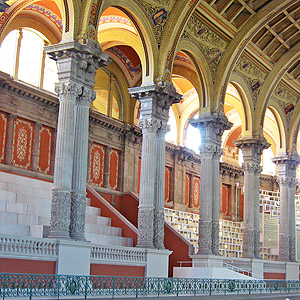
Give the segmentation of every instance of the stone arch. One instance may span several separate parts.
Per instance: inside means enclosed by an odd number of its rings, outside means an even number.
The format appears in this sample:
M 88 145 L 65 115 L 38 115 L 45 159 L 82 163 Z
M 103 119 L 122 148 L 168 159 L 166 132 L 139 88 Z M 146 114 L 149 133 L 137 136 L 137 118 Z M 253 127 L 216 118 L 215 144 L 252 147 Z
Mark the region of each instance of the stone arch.
M 63 23 L 63 38 L 73 38 L 75 30 L 75 19 L 78 19 L 78 14 L 79 8 L 79 4 L 74 0 L 55 0 L 61 14 Z M 0 35 L 2 38 L 5 32 L 7 33 L 11 30 L 7 29 L 10 24 L 14 19 L 17 16 L 21 13 L 23 9 L 33 3 L 37 2 L 37 0 L 17 0 L 4 12 L 1 14 L 0 29 Z
M 214 91 L 214 106 L 215 110 L 219 111 L 219 104 L 224 102 L 224 99 L 226 91 L 226 87 L 234 67 L 238 59 L 243 52 L 246 47 L 257 32 L 263 26 L 271 19 L 282 13 L 283 10 L 297 2 L 297 0 L 287 1 L 275 0 L 272 1 L 251 18 L 243 28 L 238 32 L 225 51 L 220 63 L 216 76 L 216 83 Z
M 134 25 L 138 33 L 143 52 L 144 59 L 142 63 L 143 65 L 143 83 L 148 82 L 153 82 L 154 74 L 154 59 L 157 55 L 157 50 L 155 38 L 150 24 L 148 20 L 145 16 L 140 7 L 133 1 L 126 1 L 126 5 L 122 0 L 104 1 L 95 0 L 91 3 L 87 3 L 85 9 L 83 21 L 81 25 L 81 29 L 80 38 L 89 39 L 96 41 L 97 34 L 98 30 L 98 26 L 101 14 L 109 7 L 114 7 L 120 10 L 127 15 L 130 20 Z

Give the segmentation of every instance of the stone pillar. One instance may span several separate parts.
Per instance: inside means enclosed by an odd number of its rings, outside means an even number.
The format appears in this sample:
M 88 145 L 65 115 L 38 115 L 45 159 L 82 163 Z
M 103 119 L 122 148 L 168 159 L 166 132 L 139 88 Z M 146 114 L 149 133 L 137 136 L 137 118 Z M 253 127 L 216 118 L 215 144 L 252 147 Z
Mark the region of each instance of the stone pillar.
M 5 163 L 9 165 L 11 165 L 12 161 L 13 140 L 14 130 L 14 122 L 16 118 L 16 116 L 15 115 L 10 113 L 11 114 L 8 114 L 7 133 L 7 137 L 5 151 Z
M 106 188 L 110 188 L 109 183 L 109 176 L 110 170 L 109 172 L 110 164 L 110 156 L 111 148 L 110 146 L 106 146 L 105 149 L 105 154 L 104 171 L 104 187 Z
M 168 115 L 169 109 L 172 104 L 180 101 L 181 96 L 177 94 L 174 87 L 168 83 L 161 85 L 158 84 L 129 89 L 130 94 L 138 99 L 141 103 L 141 117 L 139 123 L 143 133 L 142 150 L 140 190 L 140 195 L 138 217 L 138 241 L 137 246 L 147 248 L 157 248 L 164 249 L 164 197 L 165 175 L 165 135 L 167 127 Z
M 220 177 L 219 170 L 220 158 L 222 154 L 221 143 L 221 138 L 224 131 L 231 128 L 232 124 L 227 119 L 224 113 L 204 113 L 199 116 L 199 118 L 190 122 L 193 126 L 199 129 L 201 137 L 200 153 L 201 157 L 201 171 L 200 200 L 199 238 L 198 242 L 199 246 L 199 254 L 210 254 L 219 255 L 219 225 L 220 203 Z
M 299 157 L 296 153 L 292 155 L 284 154 L 280 154 L 271 160 L 277 165 L 278 169 L 278 181 L 280 189 L 280 210 L 279 233 L 278 242 L 279 240 L 279 255 L 278 259 L 282 261 L 296 261 L 296 244 L 295 211 L 295 195 L 296 173 L 296 169 L 300 161 Z
M 87 160 L 88 143 L 89 105 L 95 96 L 93 91 L 95 74 L 97 69 L 108 62 L 108 56 L 102 52 L 100 46 L 91 42 L 83 45 L 76 41 L 66 41 L 58 44 L 45 47 L 45 52 L 58 62 L 59 68 L 58 74 L 59 82 L 56 86 L 60 103 L 58 118 L 54 178 L 54 186 L 52 192 L 52 201 L 50 227 L 50 233 L 49 237 L 58 238 L 70 238 L 84 240 L 84 230 L 86 198 Z
M 39 135 L 40 129 L 42 125 L 39 123 L 34 123 L 34 131 L 33 140 L 32 157 L 32 170 L 34 171 L 38 171 L 39 152 Z
M 260 207 L 259 184 L 259 179 L 261 171 L 260 161 L 263 150 L 268 148 L 270 145 L 264 138 L 260 139 L 253 139 L 252 138 L 239 140 L 234 142 L 236 147 L 240 148 L 243 152 L 244 161 L 243 165 L 244 171 L 244 219 L 243 242 L 243 257 L 260 259 Z

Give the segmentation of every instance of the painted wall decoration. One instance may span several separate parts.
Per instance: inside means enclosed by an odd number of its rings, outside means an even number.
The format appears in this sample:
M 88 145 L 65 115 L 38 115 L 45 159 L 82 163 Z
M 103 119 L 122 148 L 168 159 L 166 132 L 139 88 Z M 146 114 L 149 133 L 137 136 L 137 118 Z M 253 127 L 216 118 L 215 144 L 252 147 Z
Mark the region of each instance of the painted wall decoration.
M 120 155 L 119 151 L 115 149 L 113 149 L 110 151 L 109 158 L 109 186 L 114 190 L 118 190 L 119 176 L 119 171 Z
M 244 194 L 242 188 L 240 188 L 239 191 L 239 216 L 242 220 L 244 216 Z
M 51 170 L 51 160 L 52 148 L 53 130 L 50 128 L 42 125 L 39 131 L 39 139 L 38 160 L 38 164 L 37 168 L 39 172 L 46 174 L 50 174 Z
M 6 138 L 7 136 L 7 114 L 0 112 L 0 161 L 1 163 L 4 161 L 5 157 Z
M 165 201 L 167 202 L 171 200 L 170 197 L 170 192 L 171 176 L 171 168 L 166 166 L 165 169 Z
M 193 179 L 193 207 L 195 208 L 199 208 L 200 206 L 200 178 L 196 176 L 194 176 Z
M 33 134 L 34 128 L 33 122 L 19 118 L 16 118 L 14 122 L 13 139 L 12 160 L 12 164 L 18 167 L 27 169 L 31 168 L 32 156 Z
M 186 173 L 185 176 L 185 205 L 188 206 L 189 206 L 190 191 L 191 175 Z
M 89 163 L 90 167 L 89 168 L 89 182 L 100 187 L 104 187 L 104 168 L 105 152 L 105 148 L 104 146 L 97 143 L 92 143 L 90 150 L 90 154 Z
M 33 4 L 28 5 L 24 10 L 29 10 L 37 12 L 48 18 L 60 31 L 61 33 L 63 28 L 62 22 L 63 23 L 61 18 L 57 14 L 53 12 L 49 9 L 41 5 L 31 3 Z

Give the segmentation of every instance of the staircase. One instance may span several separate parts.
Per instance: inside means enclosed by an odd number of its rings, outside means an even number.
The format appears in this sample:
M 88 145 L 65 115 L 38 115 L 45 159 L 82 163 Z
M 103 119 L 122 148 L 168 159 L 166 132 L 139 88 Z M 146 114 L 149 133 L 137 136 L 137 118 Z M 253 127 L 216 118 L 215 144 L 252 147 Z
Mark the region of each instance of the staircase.
M 38 237 L 47 237 L 49 232 L 51 209 L 51 195 L 52 183 L 40 180 L 3 172 L 0 172 L 0 234 L 4 235 Z M 133 238 L 122 237 L 122 228 L 115 227 L 111 226 L 111 219 L 107 217 L 101 216 L 101 208 L 91 206 L 91 200 L 87 198 L 86 217 L 86 238 L 94 244 L 122 246 L 133 246 Z

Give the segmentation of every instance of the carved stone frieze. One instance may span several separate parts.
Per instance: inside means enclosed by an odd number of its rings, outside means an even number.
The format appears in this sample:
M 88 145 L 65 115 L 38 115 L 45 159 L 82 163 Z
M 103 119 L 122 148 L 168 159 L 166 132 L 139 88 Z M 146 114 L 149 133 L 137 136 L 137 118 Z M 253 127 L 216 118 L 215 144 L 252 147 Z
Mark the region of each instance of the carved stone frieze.
M 242 168 L 243 168 L 245 172 L 254 173 L 254 174 L 261 173 L 262 169 L 262 168 L 259 163 L 255 163 L 247 162 L 242 164 Z
M 258 259 L 260 259 L 261 258 L 260 253 L 260 230 L 255 230 L 254 233 L 254 257 Z
M 243 257 L 248 258 L 253 258 L 255 257 L 254 252 L 254 248 L 255 234 L 254 229 L 245 228 L 243 232 Z
M 219 220 L 212 220 L 212 253 L 215 255 L 220 255 L 219 250 L 220 246 L 219 237 Z
M 199 150 L 200 150 L 201 157 L 212 157 L 210 158 L 217 157 L 221 157 L 222 153 L 223 155 L 223 150 L 220 146 L 212 144 L 206 144 L 202 145 L 201 143 Z
M 290 240 L 289 242 L 289 237 L 285 235 L 281 235 L 280 233 L 279 238 L 279 255 L 278 259 L 282 261 L 289 261 L 289 246 Z
M 164 249 L 164 210 L 154 210 L 154 235 L 153 239 L 154 247 L 160 249 Z
M 198 249 L 199 249 L 198 252 L 200 254 L 211 254 L 212 242 L 212 222 L 210 221 L 201 221 L 200 219 L 199 224 L 199 230 Z
M 67 238 L 69 237 L 70 215 L 71 201 L 71 195 L 69 191 L 59 190 L 53 190 L 52 193 L 51 214 L 50 227 L 50 237 Z
M 71 208 L 70 229 L 70 234 L 71 238 L 78 240 L 85 240 L 85 234 L 84 236 L 85 226 L 85 220 L 86 202 L 86 198 L 85 194 L 81 193 L 74 192 L 70 195 L 72 195 L 71 204 Z
M 293 262 L 295 262 L 297 260 L 296 251 L 296 237 L 294 236 L 290 236 L 289 239 L 289 260 Z
M 153 209 L 141 208 L 139 208 L 138 215 L 138 238 L 137 247 L 146 248 L 153 248 L 153 234 L 154 214 Z

